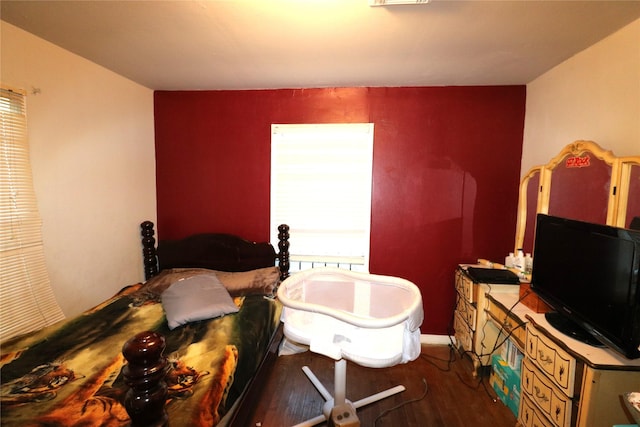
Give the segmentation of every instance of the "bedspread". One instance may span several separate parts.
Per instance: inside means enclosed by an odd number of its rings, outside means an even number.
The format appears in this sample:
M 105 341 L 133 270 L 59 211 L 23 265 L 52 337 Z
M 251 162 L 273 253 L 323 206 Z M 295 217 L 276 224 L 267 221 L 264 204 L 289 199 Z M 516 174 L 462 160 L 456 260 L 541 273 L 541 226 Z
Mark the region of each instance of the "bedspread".
M 12 339 L 2 344 L 0 364 L 1 383 L 1 425 L 79 426 L 83 425 L 124 426 L 130 423 L 122 402 L 127 388 L 120 370 L 126 362 L 121 353 L 123 344 L 137 333 L 146 330 L 157 331 L 165 337 L 167 346 L 164 353 L 171 365 L 166 380 L 169 392 L 167 406 L 171 426 L 215 425 L 230 409 L 256 371 L 279 321 L 281 307 L 278 302 L 258 295 L 236 298 L 235 302 L 241 307 L 238 313 L 214 319 L 196 322 L 172 330 L 168 329 L 161 303 L 142 292 L 144 285 L 137 284 L 126 288 L 108 301 L 74 318 L 41 330 Z

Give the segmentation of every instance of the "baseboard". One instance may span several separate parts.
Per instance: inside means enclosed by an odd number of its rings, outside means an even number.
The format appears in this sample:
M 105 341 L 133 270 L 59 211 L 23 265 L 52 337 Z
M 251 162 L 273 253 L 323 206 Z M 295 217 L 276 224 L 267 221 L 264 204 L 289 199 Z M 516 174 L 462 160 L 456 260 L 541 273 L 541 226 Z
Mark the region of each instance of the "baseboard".
M 442 345 L 447 345 L 453 342 L 454 338 L 450 336 L 446 335 L 422 334 L 421 333 L 420 340 L 421 344 Z

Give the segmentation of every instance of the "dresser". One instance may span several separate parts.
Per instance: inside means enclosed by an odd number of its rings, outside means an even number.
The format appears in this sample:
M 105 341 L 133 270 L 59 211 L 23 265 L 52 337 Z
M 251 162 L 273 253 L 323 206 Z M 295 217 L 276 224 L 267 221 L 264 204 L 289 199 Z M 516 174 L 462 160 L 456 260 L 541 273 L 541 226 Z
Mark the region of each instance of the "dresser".
M 518 296 L 509 294 L 492 294 L 488 296 L 491 323 L 499 325 L 500 319 L 504 319 L 505 330 L 509 328 L 513 331 L 511 335 L 515 342 L 522 340 L 524 355 L 521 370 L 521 398 L 517 425 L 528 427 L 608 427 L 618 424 L 632 424 L 632 419 L 625 410 L 621 397 L 624 393 L 640 390 L 640 359 L 630 360 L 610 350 L 587 345 L 562 334 L 549 325 L 543 314 L 533 312 L 518 301 Z M 525 331 L 518 334 L 514 331 Z
M 456 302 L 453 324 L 454 334 L 458 348 L 462 352 L 472 360 L 474 369 L 474 375 L 478 375 L 482 367 L 488 367 L 491 363 L 491 355 L 500 351 L 497 345 L 499 330 L 487 322 L 489 300 L 487 299 L 488 295 L 500 294 L 504 293 L 514 295 L 516 299 L 519 291 L 519 286 L 513 285 L 478 283 L 467 274 L 467 269 L 472 266 L 483 267 L 479 265 L 462 264 L 457 267 L 455 274 Z

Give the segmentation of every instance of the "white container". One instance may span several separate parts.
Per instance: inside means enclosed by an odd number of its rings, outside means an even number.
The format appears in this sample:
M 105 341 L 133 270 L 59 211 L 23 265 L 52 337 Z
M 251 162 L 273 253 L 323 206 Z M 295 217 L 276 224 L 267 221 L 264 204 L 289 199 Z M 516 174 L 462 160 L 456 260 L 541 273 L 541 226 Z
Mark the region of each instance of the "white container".
M 527 253 L 525 257 L 525 262 L 524 260 L 525 268 L 525 273 L 530 274 L 532 271 L 533 263 L 533 259 L 530 253 Z
M 510 252 L 508 256 L 505 259 L 505 267 L 508 268 L 514 268 L 515 259 L 514 258 L 514 253 L 512 252 Z
M 525 257 L 522 249 L 518 249 L 517 254 L 515 257 L 514 266 L 517 269 L 524 272 L 525 270 Z

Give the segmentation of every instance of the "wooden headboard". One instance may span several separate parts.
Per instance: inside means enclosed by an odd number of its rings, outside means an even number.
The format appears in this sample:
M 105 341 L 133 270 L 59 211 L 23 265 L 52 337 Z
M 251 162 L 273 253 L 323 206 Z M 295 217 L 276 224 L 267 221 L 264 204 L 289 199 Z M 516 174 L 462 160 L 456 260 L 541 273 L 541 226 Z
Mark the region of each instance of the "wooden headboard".
M 205 233 L 193 235 L 179 240 L 160 240 L 156 248 L 154 224 L 150 221 L 144 221 L 141 225 L 141 238 L 143 249 L 143 259 L 146 281 L 164 269 L 177 268 L 204 268 L 222 271 L 247 271 L 276 265 L 276 259 L 280 270 L 280 277 L 283 281 L 289 274 L 289 225 L 283 224 L 278 227 L 278 253 L 269 242 L 256 243 L 231 234 L 219 233 Z

